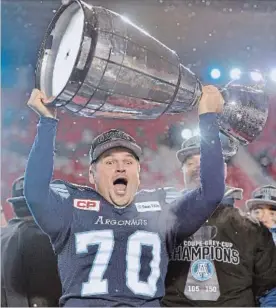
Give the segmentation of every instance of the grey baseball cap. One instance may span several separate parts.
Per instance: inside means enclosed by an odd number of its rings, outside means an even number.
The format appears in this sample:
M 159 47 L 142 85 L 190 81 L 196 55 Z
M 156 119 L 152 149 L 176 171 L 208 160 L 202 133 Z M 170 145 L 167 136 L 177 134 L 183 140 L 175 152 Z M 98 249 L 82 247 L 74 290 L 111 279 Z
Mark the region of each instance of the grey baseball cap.
M 183 163 L 185 162 L 187 158 L 193 155 L 200 154 L 200 138 L 199 136 L 195 136 L 188 139 L 183 142 L 181 148 L 176 154 L 177 157 L 180 162 Z
M 273 209 L 275 209 L 276 211 L 276 187 L 271 185 L 267 185 L 259 187 L 257 189 L 253 191 L 252 195 L 252 199 L 247 200 L 246 202 L 246 206 L 249 211 L 258 206 L 267 205 L 271 205 Z
M 99 135 L 93 140 L 90 150 L 89 155 L 90 153 L 90 162 L 92 163 L 96 161 L 103 153 L 111 149 L 121 147 L 130 150 L 139 161 L 142 155 L 142 150 L 140 146 L 136 143 L 135 139 L 128 134 L 122 131 L 116 129 L 112 129 Z
M 223 198 L 220 204 L 225 205 L 234 206 L 236 200 L 242 200 L 243 198 L 243 189 L 234 187 L 226 186 L 225 193 Z
M 182 142 L 181 150 L 177 151 L 176 155 L 179 161 L 183 164 L 186 160 L 189 157 L 193 155 L 200 154 L 200 136 L 194 136 Z M 237 153 L 238 147 L 238 143 L 235 142 L 226 136 L 220 133 L 220 137 L 222 145 L 223 155 L 224 159 L 226 162 Z
M 243 190 L 242 188 L 238 188 L 229 186 L 226 186 L 224 197 L 225 198 L 233 198 L 235 200 L 242 200 L 243 198 Z

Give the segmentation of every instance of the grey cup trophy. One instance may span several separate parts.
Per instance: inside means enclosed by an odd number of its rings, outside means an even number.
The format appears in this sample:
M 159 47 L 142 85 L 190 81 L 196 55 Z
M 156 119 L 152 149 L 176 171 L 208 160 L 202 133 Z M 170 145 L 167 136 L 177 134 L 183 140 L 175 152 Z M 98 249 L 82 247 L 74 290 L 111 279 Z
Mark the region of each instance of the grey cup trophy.
M 39 57 L 36 70 L 36 87 L 45 92 L 48 97 L 54 97 L 53 104 L 58 107 L 62 106 L 74 113 L 86 117 L 96 117 L 130 119 L 155 119 L 163 114 L 176 114 L 190 111 L 197 105 L 202 93 L 202 86 L 196 75 L 180 63 L 178 55 L 173 51 L 119 14 L 101 7 L 96 7 L 79 0 L 74 0 L 65 5 L 61 6 L 53 18 L 47 30 L 39 52 Z M 253 141 L 261 132 L 266 122 L 268 114 L 268 99 L 263 91 L 248 87 L 237 85 L 223 89 L 222 93 L 226 102 L 223 114 L 218 117 L 221 131 L 234 140 L 238 140 L 242 145 Z

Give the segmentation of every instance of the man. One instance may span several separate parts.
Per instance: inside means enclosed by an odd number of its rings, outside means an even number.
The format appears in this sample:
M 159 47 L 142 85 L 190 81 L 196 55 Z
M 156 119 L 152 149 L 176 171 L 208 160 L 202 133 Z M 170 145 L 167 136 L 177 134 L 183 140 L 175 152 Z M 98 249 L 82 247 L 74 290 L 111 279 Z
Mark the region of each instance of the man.
M 276 285 L 276 252 L 271 235 L 266 229 L 251 220 L 234 207 L 234 201 L 242 198 L 242 189 L 226 187 L 225 195 L 220 205 L 213 214 L 197 232 L 183 241 L 174 251 L 170 260 L 166 280 L 166 294 L 162 301 L 163 306 L 177 306 L 188 307 L 195 306 L 216 307 L 225 306 L 230 307 L 255 306 L 255 297 L 266 305 L 272 299 Z M 182 165 L 185 186 L 186 190 L 193 189 L 199 185 L 199 170 L 201 156 L 199 137 L 192 137 L 183 143 L 182 149 L 177 152 L 177 157 Z M 227 174 L 227 167 L 225 163 L 225 179 Z M 274 300 L 272 306 L 276 305 Z
M 34 307 L 57 306 L 61 293 L 61 286 L 57 268 L 57 259 L 54 254 L 49 238 L 39 228 L 34 221 L 28 208 L 23 193 L 23 184 L 24 180 L 22 176 L 13 183 L 12 190 L 12 197 L 7 200 L 12 204 L 16 217 L 8 222 L 7 226 L 1 229 L 1 307 Z
M 266 185 L 258 188 L 251 194 L 253 199 L 247 200 L 246 205 L 251 215 L 257 219 L 265 225 L 272 233 L 275 244 L 276 244 L 276 187 L 270 185 Z
M 191 191 L 172 204 L 170 208 L 166 206 L 161 192 L 157 194 L 144 191 L 133 200 L 139 185 L 141 149 L 132 137 L 122 131 L 114 130 L 103 133 L 94 139 L 90 152 L 91 164 L 89 170 L 89 182 L 95 185 L 95 189 L 74 185 L 61 181 L 51 182 L 53 170 L 54 145 L 57 123 L 54 111 L 47 106 L 47 99 L 41 91 L 34 90 L 27 104 L 41 116 L 36 137 L 27 164 L 25 182 L 25 195 L 30 208 L 38 224 L 50 237 L 59 259 L 59 269 L 64 292 L 60 302 L 61 306 L 159 306 L 159 302 L 164 294 L 164 281 L 169 255 L 175 242 L 175 236 L 179 228 L 186 237 L 195 232 L 211 214 L 223 197 L 224 183 L 223 160 L 216 114 L 222 111 L 223 100 L 216 87 L 208 86 L 203 88 L 203 94 L 198 107 L 202 137 L 201 144 L 202 161 L 201 166 L 202 187 Z M 212 155 L 212 160 L 208 159 L 208 155 Z

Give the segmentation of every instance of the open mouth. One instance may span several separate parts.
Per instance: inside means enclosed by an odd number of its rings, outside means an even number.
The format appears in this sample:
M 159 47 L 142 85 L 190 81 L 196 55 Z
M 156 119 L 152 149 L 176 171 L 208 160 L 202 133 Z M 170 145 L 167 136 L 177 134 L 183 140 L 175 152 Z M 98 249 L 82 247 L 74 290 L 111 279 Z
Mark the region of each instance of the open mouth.
M 122 178 L 118 178 L 113 182 L 114 188 L 116 193 L 120 195 L 124 194 L 126 191 L 127 186 L 128 182 L 126 178 L 120 177 Z

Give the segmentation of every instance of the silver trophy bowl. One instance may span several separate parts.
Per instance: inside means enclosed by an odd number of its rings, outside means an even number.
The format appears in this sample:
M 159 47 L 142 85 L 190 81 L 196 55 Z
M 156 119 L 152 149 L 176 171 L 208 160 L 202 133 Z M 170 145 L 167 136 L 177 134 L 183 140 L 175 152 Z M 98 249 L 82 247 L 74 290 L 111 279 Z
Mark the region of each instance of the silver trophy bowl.
M 180 63 L 178 55 L 166 46 L 122 16 L 105 8 L 93 6 L 79 0 L 74 0 L 66 5 L 62 5 L 53 18 L 47 30 L 40 49 L 36 70 L 36 87 L 44 91 L 47 97 L 52 97 L 55 107 L 64 107 L 68 110 L 81 116 L 88 117 L 131 119 L 155 119 L 164 114 L 176 114 L 190 111 L 195 108 L 202 95 L 202 84 L 194 73 Z M 236 85 L 231 85 L 222 90 L 222 94 L 226 102 L 223 114 L 219 116 L 219 123 L 221 131 L 234 140 L 244 144 L 251 142 L 260 134 L 266 122 L 268 114 L 268 99 L 263 91 L 248 87 Z

